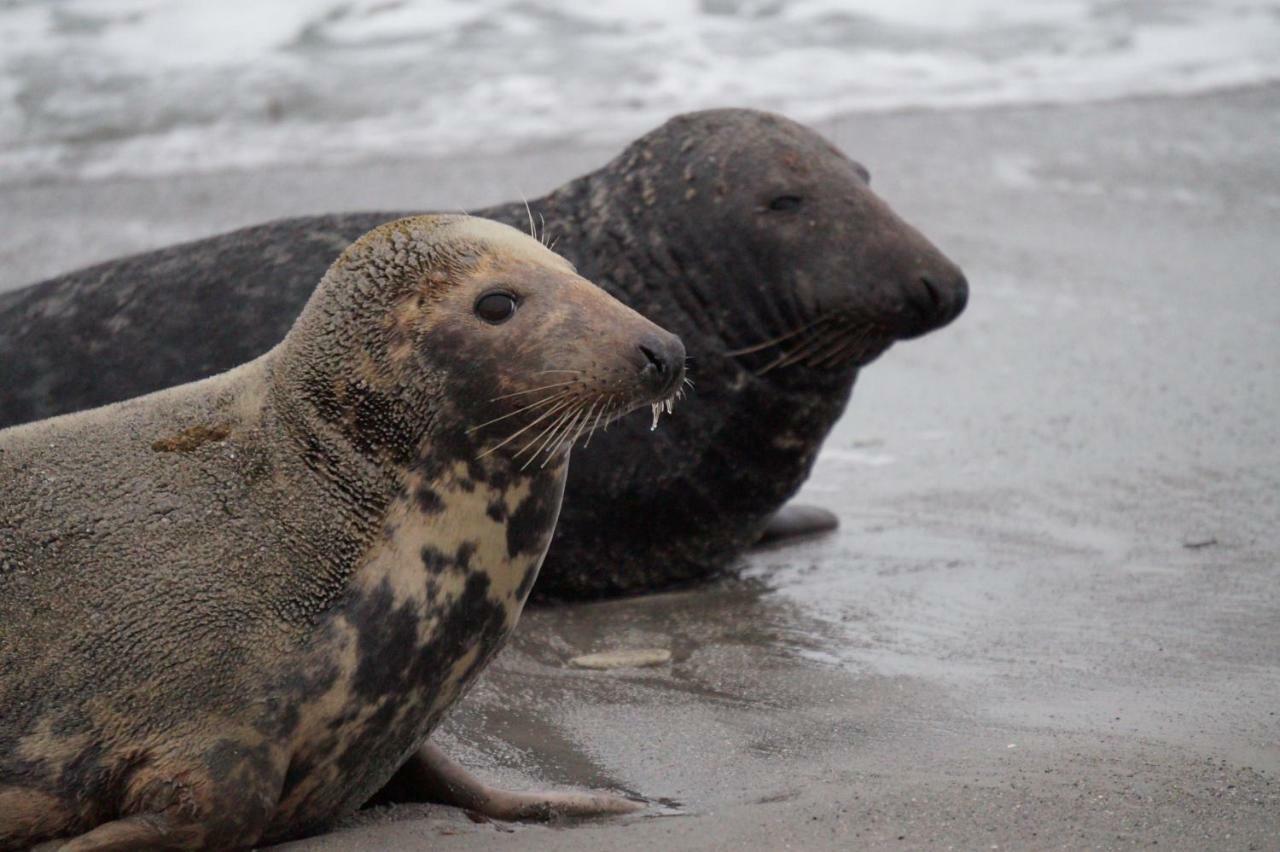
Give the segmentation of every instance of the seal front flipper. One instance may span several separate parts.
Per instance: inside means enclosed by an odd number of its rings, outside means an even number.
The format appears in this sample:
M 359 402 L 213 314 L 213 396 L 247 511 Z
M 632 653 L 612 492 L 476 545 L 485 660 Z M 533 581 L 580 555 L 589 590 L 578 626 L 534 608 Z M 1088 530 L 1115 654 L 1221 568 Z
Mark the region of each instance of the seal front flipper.
M 835 530 L 838 526 L 838 517 L 831 512 L 816 506 L 789 504 L 780 509 L 767 521 L 761 536 L 755 541 L 755 546 L 769 545 L 786 542 L 793 539 L 815 535 Z
M 438 746 L 428 741 L 402 766 L 384 788 L 371 800 L 372 804 L 399 802 L 428 802 L 459 807 L 499 820 L 549 820 L 559 817 L 588 817 L 618 815 L 642 810 L 645 806 L 642 802 L 606 794 L 510 791 L 489 786 L 446 755 Z
M 41 844 L 37 849 L 56 849 L 63 852 L 126 852 L 127 850 L 196 848 L 196 842 L 199 832 L 193 832 L 190 825 L 178 826 L 167 815 L 153 814 L 137 815 L 103 824 L 65 843 L 55 841 L 48 844 Z

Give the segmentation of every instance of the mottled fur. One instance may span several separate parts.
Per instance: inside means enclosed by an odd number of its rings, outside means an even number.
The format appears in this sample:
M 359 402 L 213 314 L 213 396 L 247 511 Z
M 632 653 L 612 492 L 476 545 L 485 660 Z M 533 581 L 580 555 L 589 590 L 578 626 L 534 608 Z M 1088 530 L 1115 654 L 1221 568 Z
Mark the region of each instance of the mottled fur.
M 620 394 L 629 408 L 655 399 L 636 340 L 670 337 L 575 274 L 567 262 L 504 225 L 461 217 L 424 217 L 390 223 L 359 240 L 335 263 L 283 343 L 260 358 L 217 377 L 108 407 L 0 431 L 0 850 L 87 832 L 77 843 L 226 848 L 316 832 L 367 800 L 424 740 L 513 629 L 553 531 L 564 485 L 568 454 L 523 469 L 509 452 L 482 453 L 492 437 L 468 428 L 519 405 L 494 398 L 546 384 L 546 369 L 573 369 L 573 392 Z M 488 326 L 472 313 L 477 294 L 496 284 L 521 296 L 521 307 L 509 323 Z

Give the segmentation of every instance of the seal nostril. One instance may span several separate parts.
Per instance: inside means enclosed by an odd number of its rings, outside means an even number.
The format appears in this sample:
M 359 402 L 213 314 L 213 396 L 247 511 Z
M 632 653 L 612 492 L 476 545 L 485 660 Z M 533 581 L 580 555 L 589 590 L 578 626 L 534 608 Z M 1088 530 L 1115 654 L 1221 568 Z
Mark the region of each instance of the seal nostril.
M 648 346 L 642 344 L 638 347 L 648 362 L 646 369 L 652 368 L 660 375 L 665 374 L 668 368 L 667 364 L 663 358 Z
M 923 286 L 929 301 L 930 312 L 935 314 L 940 311 L 942 300 L 942 296 L 934 282 L 928 276 L 922 276 L 920 280 Z
M 967 280 L 962 273 L 958 278 L 954 290 L 952 314 L 952 318 L 958 317 L 963 311 L 967 305 L 969 290 Z

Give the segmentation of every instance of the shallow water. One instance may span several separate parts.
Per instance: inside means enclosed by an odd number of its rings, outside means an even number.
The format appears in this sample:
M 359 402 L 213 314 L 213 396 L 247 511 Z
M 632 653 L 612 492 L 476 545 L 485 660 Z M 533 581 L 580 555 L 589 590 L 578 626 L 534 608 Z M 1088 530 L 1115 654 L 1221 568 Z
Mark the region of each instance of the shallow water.
M 779 110 L 802 120 L 817 120 L 853 110 L 1108 98 L 1138 93 L 1176 93 L 1280 79 L 1280 4 L 1258 0 L 907 0 L 614 0 L 569 4 L 540 0 L 298 0 L 268 4 L 250 0 L 8 0 L 0 9 L 0 183 L 70 175 L 168 174 L 285 162 L 344 162 L 377 156 L 503 149 L 537 140 L 622 141 L 678 112 L 716 105 L 751 105 Z

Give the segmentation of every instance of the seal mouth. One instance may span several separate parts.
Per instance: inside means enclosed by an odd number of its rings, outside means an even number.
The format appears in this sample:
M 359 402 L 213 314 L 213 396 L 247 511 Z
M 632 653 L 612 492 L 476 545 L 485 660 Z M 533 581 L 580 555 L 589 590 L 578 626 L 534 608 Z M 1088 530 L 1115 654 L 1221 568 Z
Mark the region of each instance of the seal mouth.
M 858 369 L 872 362 L 891 346 L 896 337 L 888 326 L 871 318 L 845 310 L 825 312 L 813 320 L 783 333 L 745 347 L 728 351 L 727 355 L 740 360 L 757 376 L 763 376 L 776 370 L 794 366 L 825 372 L 841 372 L 850 368 Z

